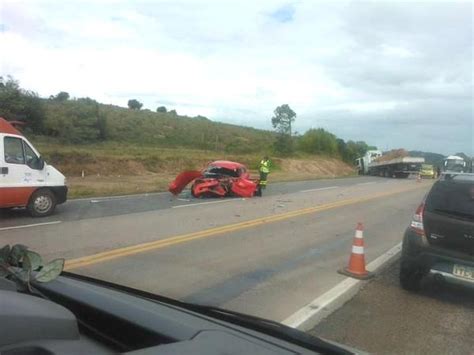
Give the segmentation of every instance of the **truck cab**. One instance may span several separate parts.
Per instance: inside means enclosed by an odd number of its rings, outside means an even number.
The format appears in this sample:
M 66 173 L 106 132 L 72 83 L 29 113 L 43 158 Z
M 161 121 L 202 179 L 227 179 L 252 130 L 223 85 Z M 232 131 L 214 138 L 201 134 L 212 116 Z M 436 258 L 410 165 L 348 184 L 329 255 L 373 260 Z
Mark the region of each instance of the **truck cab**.
M 369 164 L 379 157 L 382 156 L 382 152 L 378 150 L 368 150 L 364 156 L 359 158 L 355 160 L 355 165 L 358 171 L 359 176 L 360 175 L 364 175 L 368 174 L 368 168 Z
M 53 213 L 57 204 L 64 203 L 67 199 L 67 189 L 65 176 L 52 166 L 45 163 L 39 152 L 33 146 L 11 123 L 0 117 L 0 208 L 5 209 L 19 207 L 26 207 L 30 214 L 35 217 L 40 217 L 47 216 Z
M 448 172 L 468 172 L 466 161 L 461 157 L 459 156 L 451 155 L 444 159 L 443 167 L 443 171 Z

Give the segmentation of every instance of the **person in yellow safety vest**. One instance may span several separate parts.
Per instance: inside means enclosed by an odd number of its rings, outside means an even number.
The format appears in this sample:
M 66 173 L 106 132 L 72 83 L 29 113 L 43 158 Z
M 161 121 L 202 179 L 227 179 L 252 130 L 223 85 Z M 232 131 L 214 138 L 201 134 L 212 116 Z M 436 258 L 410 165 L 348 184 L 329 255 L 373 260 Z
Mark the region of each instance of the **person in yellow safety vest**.
M 269 156 L 266 156 L 261 160 L 259 169 L 260 177 L 260 187 L 263 189 L 265 189 L 267 184 L 267 177 L 270 172 L 270 161 L 268 157 Z

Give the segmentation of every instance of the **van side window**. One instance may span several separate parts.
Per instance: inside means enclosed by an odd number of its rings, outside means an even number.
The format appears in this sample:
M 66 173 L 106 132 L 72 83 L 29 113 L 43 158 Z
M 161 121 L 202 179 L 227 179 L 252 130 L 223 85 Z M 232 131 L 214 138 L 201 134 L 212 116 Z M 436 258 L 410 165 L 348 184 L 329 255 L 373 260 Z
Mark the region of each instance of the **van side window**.
M 25 164 L 25 160 L 22 141 L 21 139 L 13 137 L 4 137 L 4 148 L 5 162 L 13 164 Z
M 29 145 L 25 142 L 23 142 L 25 155 L 26 163 L 29 166 L 33 168 L 35 168 L 35 164 L 36 166 L 38 161 L 38 157 L 36 154 Z

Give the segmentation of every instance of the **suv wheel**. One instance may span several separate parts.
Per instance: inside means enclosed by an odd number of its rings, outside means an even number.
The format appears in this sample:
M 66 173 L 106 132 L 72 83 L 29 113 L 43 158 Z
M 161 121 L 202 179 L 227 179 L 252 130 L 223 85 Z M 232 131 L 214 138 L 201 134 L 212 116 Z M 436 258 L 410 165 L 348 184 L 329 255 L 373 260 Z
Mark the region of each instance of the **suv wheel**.
M 424 274 L 422 269 L 403 259 L 402 257 L 401 261 L 399 277 L 400 283 L 403 289 L 410 291 L 418 291 L 420 288 L 422 279 Z

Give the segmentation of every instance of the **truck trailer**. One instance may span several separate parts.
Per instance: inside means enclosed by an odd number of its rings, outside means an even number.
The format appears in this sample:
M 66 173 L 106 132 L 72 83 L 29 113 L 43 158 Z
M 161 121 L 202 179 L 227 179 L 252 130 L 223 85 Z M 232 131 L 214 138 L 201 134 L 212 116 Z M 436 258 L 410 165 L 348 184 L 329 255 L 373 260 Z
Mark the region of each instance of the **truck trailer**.
M 401 178 L 406 178 L 413 174 L 419 174 L 421 169 L 422 164 L 425 162 L 425 158 L 415 157 L 401 157 L 386 161 L 379 162 L 375 161 L 370 164 L 368 169 L 369 175 L 386 177 Z
M 424 158 L 416 157 L 398 157 L 385 161 L 381 160 L 382 154 L 380 151 L 368 151 L 363 157 L 356 159 L 355 163 L 360 175 L 367 175 L 397 178 L 406 178 L 411 175 L 420 173 L 421 167 L 425 160 Z

